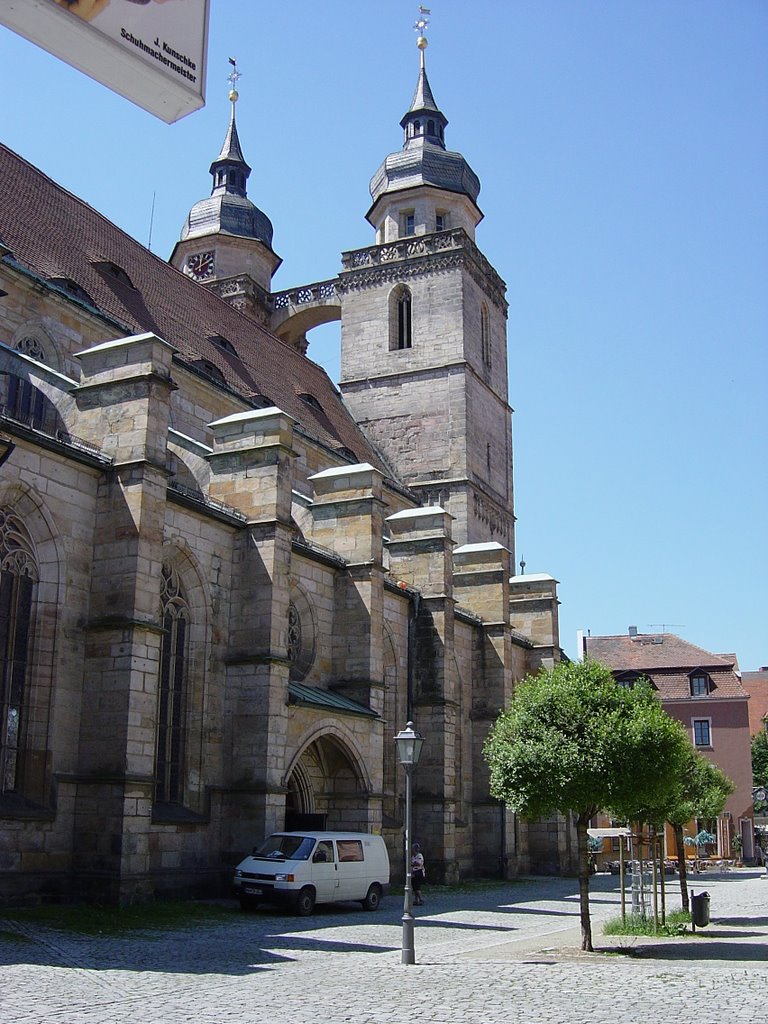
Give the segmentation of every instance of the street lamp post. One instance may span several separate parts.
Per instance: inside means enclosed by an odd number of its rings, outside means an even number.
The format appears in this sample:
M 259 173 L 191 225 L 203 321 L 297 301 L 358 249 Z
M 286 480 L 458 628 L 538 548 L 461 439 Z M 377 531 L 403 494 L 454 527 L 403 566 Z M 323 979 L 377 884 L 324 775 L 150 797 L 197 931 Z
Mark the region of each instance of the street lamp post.
M 404 837 L 405 851 L 405 878 L 401 964 L 415 964 L 414 931 L 414 920 L 412 912 L 411 861 L 412 788 L 412 773 L 418 763 L 424 741 L 423 737 L 415 731 L 412 722 L 408 722 L 405 730 L 401 730 L 395 737 L 399 760 L 405 769 L 406 775 L 405 831 Z

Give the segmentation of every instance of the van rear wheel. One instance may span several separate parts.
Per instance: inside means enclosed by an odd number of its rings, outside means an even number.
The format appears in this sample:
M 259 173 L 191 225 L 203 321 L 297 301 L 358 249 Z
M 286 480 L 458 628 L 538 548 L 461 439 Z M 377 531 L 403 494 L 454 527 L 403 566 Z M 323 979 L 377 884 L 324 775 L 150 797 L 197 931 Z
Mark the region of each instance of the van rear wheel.
M 363 908 L 367 911 L 375 911 L 379 909 L 382 895 L 381 887 L 376 882 L 370 886 L 365 899 L 361 901 Z
M 310 887 L 305 887 L 300 892 L 295 905 L 296 913 L 300 916 L 308 916 L 312 914 L 315 906 L 315 891 Z

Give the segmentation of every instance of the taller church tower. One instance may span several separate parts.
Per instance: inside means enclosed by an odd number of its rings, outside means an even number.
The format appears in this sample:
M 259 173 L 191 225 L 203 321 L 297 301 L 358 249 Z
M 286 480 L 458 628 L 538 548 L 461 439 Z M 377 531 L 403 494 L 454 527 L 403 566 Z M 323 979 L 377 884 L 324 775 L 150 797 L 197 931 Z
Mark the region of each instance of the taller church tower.
M 353 414 L 389 460 L 399 477 L 419 495 L 423 505 L 442 505 L 454 518 L 453 537 L 460 543 L 498 541 L 514 553 L 511 410 L 508 400 L 505 285 L 475 244 L 475 228 L 483 216 L 477 204 L 480 182 L 462 155 L 446 149 L 444 135 L 448 121 L 435 102 L 425 68 L 426 37 L 419 35 L 420 66 L 412 104 L 400 123 L 404 131 L 403 149 L 386 157 L 369 184 L 373 202 L 366 216 L 376 232 L 376 245 L 344 254 L 337 289 L 341 302 L 341 391 Z

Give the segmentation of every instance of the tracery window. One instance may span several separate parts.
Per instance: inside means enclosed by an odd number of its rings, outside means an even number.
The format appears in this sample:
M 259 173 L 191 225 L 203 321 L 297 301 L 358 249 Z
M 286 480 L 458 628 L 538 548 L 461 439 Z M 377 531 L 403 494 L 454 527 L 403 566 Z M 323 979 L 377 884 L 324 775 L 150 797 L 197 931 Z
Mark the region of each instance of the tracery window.
M 292 601 L 289 605 L 288 620 L 287 643 L 287 650 L 289 659 L 292 664 L 296 663 L 300 656 L 302 643 L 302 635 L 301 618 L 295 605 Z
M 11 510 L 0 508 L 0 662 L 2 674 L 0 681 L 0 792 L 14 792 L 21 786 L 21 758 L 25 725 L 24 717 L 27 700 L 26 688 L 32 636 L 34 599 L 39 575 L 32 542 L 22 522 Z
M 177 571 L 165 563 L 162 568 L 161 603 L 161 616 L 163 631 L 160 654 L 160 673 L 158 699 L 157 742 L 155 772 L 155 800 L 159 803 L 181 803 L 183 794 L 183 763 L 186 726 L 186 674 L 188 655 L 188 638 L 190 619 L 189 606 L 183 592 Z
M 300 587 L 292 586 L 287 618 L 286 645 L 289 662 L 289 674 L 291 680 L 301 681 L 307 677 L 314 664 L 316 652 L 316 631 L 314 614 L 310 604 Z
M 39 362 L 46 362 L 46 353 L 39 339 L 33 336 L 27 336 L 20 339 L 15 345 L 15 349 L 20 352 Z

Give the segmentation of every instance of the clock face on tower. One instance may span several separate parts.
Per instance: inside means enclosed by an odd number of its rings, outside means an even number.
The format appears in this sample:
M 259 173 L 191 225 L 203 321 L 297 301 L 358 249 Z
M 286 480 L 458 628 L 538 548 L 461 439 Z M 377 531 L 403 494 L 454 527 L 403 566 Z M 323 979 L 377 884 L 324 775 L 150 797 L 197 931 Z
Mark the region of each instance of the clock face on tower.
M 187 271 L 191 276 L 197 280 L 204 280 L 212 276 L 215 269 L 215 255 L 214 251 L 206 251 L 199 253 L 191 254 L 187 260 Z

